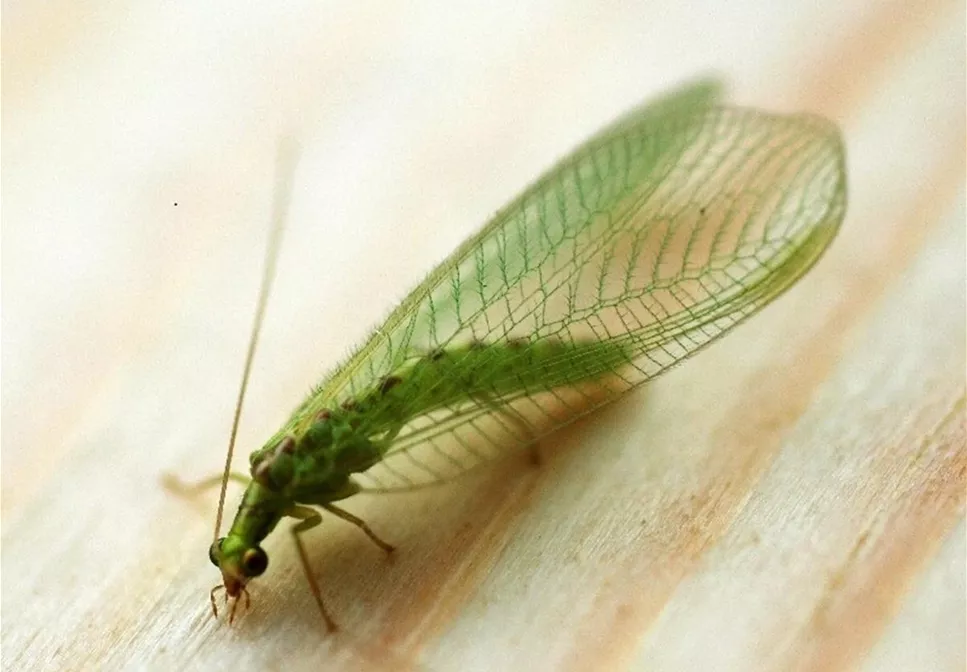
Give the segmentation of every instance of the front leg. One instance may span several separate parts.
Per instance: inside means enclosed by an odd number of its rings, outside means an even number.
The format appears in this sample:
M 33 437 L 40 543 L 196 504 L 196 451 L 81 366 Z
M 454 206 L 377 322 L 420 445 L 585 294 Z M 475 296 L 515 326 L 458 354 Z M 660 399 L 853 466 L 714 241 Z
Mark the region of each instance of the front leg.
M 303 569 L 310 586 L 311 591 L 329 632 L 337 631 L 337 626 L 325 608 L 318 584 L 312 572 L 305 549 L 300 537 L 301 534 L 319 525 L 322 520 L 321 515 L 310 508 L 299 506 L 292 506 L 284 512 L 284 515 L 295 518 L 301 521 L 292 526 L 291 531 Z
M 165 472 L 162 477 L 162 483 L 165 488 L 185 498 L 189 498 L 201 492 L 220 485 L 224 479 L 224 474 L 220 473 L 205 479 L 192 483 L 187 483 L 181 480 L 177 475 Z M 228 479 L 246 486 L 250 483 L 251 479 L 246 475 L 236 472 L 229 472 Z

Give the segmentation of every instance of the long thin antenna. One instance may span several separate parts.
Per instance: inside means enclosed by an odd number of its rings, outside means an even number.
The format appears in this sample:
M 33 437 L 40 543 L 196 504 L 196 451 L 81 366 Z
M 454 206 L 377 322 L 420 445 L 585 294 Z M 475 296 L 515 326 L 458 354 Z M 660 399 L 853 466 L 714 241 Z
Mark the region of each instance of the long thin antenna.
M 214 531 L 214 541 L 219 539 L 227 488 L 241 413 L 265 311 L 275 275 L 277 261 L 290 202 L 294 170 L 298 159 L 298 146 L 291 138 L 284 138 L 279 141 L 276 159 L 273 204 L 269 239 L 263 266 L 263 273 L 240 386 L 233 418 L 221 485 Z

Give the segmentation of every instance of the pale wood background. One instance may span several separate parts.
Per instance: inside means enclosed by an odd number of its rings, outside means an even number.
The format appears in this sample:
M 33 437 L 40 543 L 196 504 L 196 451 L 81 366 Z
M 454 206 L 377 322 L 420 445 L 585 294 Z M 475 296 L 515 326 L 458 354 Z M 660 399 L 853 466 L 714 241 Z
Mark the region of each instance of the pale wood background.
M 963 670 L 965 666 L 965 16 L 963 3 L 934 1 L 494 3 L 224 3 L 55 1 L 3 5 L 2 533 L 2 664 L 4 670 L 171 669 L 226 670 Z M 543 470 L 528 470 L 513 460 L 453 486 L 397 497 L 361 497 L 346 504 L 400 548 L 392 565 L 355 529 L 331 520 L 309 539 L 312 561 L 343 632 L 327 638 L 285 533 L 270 540 L 271 570 L 253 586 L 253 609 L 232 627 L 211 618 L 206 593 L 219 577 L 207 560 L 215 495 L 185 502 L 161 487 L 163 471 L 194 478 L 219 470 L 263 253 L 276 137 L 294 129 L 304 143 L 291 220 L 241 433 L 240 465 L 317 379 L 441 257 L 572 145 L 641 99 L 710 69 L 728 77 L 734 100 L 771 109 L 815 111 L 840 122 L 848 144 L 851 200 L 845 227 L 827 256 L 791 293 L 719 344 L 615 407 L 557 436 Z

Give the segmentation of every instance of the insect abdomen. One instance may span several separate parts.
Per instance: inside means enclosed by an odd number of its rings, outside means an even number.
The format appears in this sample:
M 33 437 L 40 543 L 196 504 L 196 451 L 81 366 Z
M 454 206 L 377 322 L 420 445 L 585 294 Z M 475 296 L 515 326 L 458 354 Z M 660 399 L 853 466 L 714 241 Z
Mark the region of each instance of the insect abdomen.
M 495 344 L 474 343 L 467 346 L 435 351 L 416 362 L 410 370 L 384 380 L 382 388 L 378 393 L 388 405 L 407 418 L 465 401 L 492 401 L 524 391 L 531 393 L 587 382 L 616 371 L 631 360 L 627 346 L 616 341 L 588 341 L 567 343 L 560 341 L 544 340 L 531 343 L 518 341 Z

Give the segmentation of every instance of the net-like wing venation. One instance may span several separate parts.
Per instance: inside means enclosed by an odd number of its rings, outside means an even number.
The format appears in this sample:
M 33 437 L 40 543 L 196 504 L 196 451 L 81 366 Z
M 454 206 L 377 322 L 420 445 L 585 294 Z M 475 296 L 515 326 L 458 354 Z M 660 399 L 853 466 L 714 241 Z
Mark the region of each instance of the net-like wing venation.
M 478 395 L 409 417 L 380 464 L 358 478 L 362 484 L 385 490 L 448 480 L 507 451 L 529 443 L 652 378 L 689 356 L 779 295 L 812 266 L 836 234 L 845 212 L 845 169 L 841 138 L 830 123 L 809 116 L 781 116 L 714 105 L 714 88 L 700 84 L 617 121 L 554 168 L 445 261 L 401 305 L 382 328 L 307 400 L 288 428 L 325 407 L 365 396 L 390 374 L 406 370 L 426 355 L 469 342 L 488 344 L 550 340 L 564 343 L 611 342 L 625 355 L 602 374 L 592 359 L 584 362 L 595 375 L 581 376 L 581 350 L 561 349 L 559 367 L 575 367 L 574 386 L 543 386 L 530 374 L 519 388 L 494 380 L 494 394 Z M 434 400 L 434 386 L 449 382 L 428 378 L 413 395 L 412 409 L 423 409 L 419 399 Z M 515 375 L 505 361 L 500 375 Z

